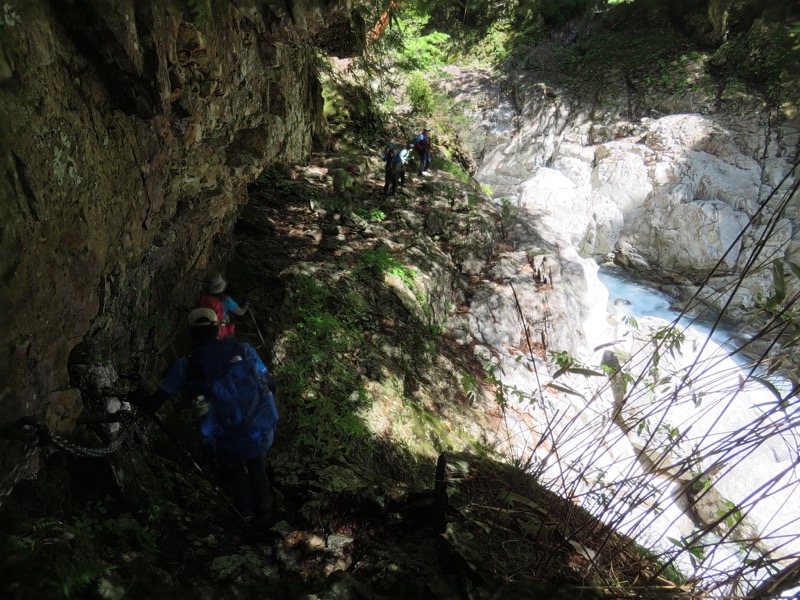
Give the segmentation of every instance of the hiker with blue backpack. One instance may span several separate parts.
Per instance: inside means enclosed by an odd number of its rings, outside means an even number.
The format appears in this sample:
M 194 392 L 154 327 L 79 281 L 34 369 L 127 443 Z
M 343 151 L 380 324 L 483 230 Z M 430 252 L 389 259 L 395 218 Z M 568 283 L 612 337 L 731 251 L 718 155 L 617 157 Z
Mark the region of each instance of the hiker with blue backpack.
M 189 330 L 195 349 L 191 355 L 182 357 L 171 366 L 155 393 L 135 403 L 144 411 L 153 414 L 171 397 L 183 393 L 193 400 L 202 442 L 219 469 L 221 476 L 231 489 L 235 507 L 247 522 L 257 519 L 263 522 L 270 518 L 274 504 L 265 459 L 266 452 L 272 447 L 275 427 L 279 417 L 275 401 L 276 385 L 266 366 L 253 347 L 234 338 L 218 339 L 220 324 L 214 309 L 197 308 L 188 315 Z
M 413 140 L 414 148 L 418 155 L 419 159 L 419 166 L 418 175 L 422 176 L 426 172 L 427 172 L 432 162 L 431 153 L 431 144 L 429 135 L 430 130 L 426 128 Z
M 235 332 L 235 326 L 230 320 L 230 314 L 241 316 L 245 314 L 249 306 L 247 302 L 240 306 L 230 295 L 225 294 L 227 283 L 220 273 L 211 273 L 206 277 L 204 290 L 197 302 L 196 308 L 209 308 L 215 311 L 219 324 L 219 335 L 221 339 L 233 336 Z

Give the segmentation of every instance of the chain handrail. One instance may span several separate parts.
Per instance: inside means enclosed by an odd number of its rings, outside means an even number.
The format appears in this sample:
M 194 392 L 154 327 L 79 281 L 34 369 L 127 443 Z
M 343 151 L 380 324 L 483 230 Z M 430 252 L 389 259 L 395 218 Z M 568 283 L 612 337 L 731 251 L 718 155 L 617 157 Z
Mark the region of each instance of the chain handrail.
M 121 431 L 114 441 L 104 448 L 94 448 L 82 446 L 56 434 L 51 434 L 50 439 L 50 445 L 69 453 L 77 456 L 88 457 L 101 457 L 109 455 L 118 450 L 127 435 L 128 429 L 126 428 Z
M 14 488 L 23 478 L 30 460 L 39 448 L 49 445 L 74 455 L 82 457 L 93 457 L 97 458 L 106 456 L 118 450 L 126 438 L 129 430 L 126 426 L 132 422 L 134 416 L 128 411 L 118 411 L 101 415 L 91 415 L 78 418 L 78 424 L 101 423 L 109 423 L 113 422 L 122 423 L 122 430 L 112 442 L 104 448 L 92 448 L 77 444 L 59 435 L 52 433 L 43 421 L 33 416 L 22 417 L 16 421 L 15 425 L 20 431 L 11 436 L 15 439 L 26 440 L 26 445 L 21 457 L 14 465 L 11 470 L 0 482 L 0 507 L 4 498 L 10 495 Z
M 27 443 L 22 456 L 15 464 L 9 473 L 0 482 L 0 507 L 5 497 L 10 495 L 14 488 L 24 476 L 25 472 L 30 460 L 38 449 L 39 445 L 38 435 L 34 434 Z

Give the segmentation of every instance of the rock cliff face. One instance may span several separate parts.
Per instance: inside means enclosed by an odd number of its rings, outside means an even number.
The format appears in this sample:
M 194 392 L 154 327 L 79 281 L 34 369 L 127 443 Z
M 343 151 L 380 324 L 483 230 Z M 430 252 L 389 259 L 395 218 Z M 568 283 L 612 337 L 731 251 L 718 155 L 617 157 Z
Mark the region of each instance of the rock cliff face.
M 360 47 L 364 27 L 351 17 L 352 1 L 258 2 L 149 2 L 89 0 L 72 3 L 18 1 L 4 3 L 0 24 L 0 155 L 4 177 L 0 178 L 0 287 L 4 300 L 0 362 L 0 408 L 9 420 L 26 414 L 44 415 L 51 428 L 66 430 L 81 408 L 79 392 L 71 386 L 68 364 L 79 356 L 114 357 L 116 372 L 139 372 L 147 377 L 156 366 L 141 350 L 165 346 L 178 316 L 171 307 L 194 302 L 202 275 L 246 199 L 245 188 L 271 161 L 301 161 L 315 144 L 327 141 L 315 53 L 352 54 Z M 104 384 L 113 387 L 116 376 L 112 369 Z

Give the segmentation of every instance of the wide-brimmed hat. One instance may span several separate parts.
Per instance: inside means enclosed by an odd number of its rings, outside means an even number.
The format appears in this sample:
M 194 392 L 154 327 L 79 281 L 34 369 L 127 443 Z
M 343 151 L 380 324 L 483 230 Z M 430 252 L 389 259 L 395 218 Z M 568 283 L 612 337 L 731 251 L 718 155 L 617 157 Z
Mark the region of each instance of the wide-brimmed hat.
M 221 293 L 227 287 L 227 283 L 224 279 L 220 273 L 214 273 L 207 276 L 206 281 L 206 289 L 208 293 L 213 294 Z
M 198 308 L 191 311 L 188 316 L 187 321 L 190 328 L 205 326 L 215 326 L 219 325 L 216 313 L 213 309 L 207 308 Z

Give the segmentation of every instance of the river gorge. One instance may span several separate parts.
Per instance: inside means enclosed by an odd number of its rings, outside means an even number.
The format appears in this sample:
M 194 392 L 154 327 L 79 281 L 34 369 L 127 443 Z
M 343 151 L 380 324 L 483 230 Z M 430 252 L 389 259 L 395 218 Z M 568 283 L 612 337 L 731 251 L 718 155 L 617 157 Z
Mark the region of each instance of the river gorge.
M 800 573 L 795 312 L 800 286 L 798 69 L 791 29 L 800 18 L 779 0 L 602 1 L 558 25 L 535 12 L 551 2 L 439 3 L 439 25 L 464 33 L 473 3 L 504 11 L 488 36 L 469 50 L 498 52 L 495 65 L 447 64 L 417 12 L 392 14 L 400 3 L 199 1 L 137 2 L 9 0 L 0 11 L 0 193 L 0 288 L 9 309 L 0 314 L 0 575 L 0 595 L 13 599 L 83 597 L 111 599 L 164 597 L 409 598 L 765 598 L 793 594 Z M 185 319 L 210 271 L 223 273 L 232 295 L 251 307 L 234 321 L 239 339 L 255 348 L 277 381 L 281 420 L 269 458 L 276 513 L 256 528 L 235 509 L 198 437 L 194 415 L 176 398 L 151 415 L 141 407 L 174 362 L 192 351 Z M 428 126 L 434 143 L 434 169 L 420 177 L 412 167 L 395 195 L 383 192 L 387 143 L 404 144 Z M 351 172 L 353 210 L 333 181 Z M 414 103 L 413 86 L 429 93 L 430 107 Z
M 531 467 L 540 479 L 650 547 L 666 553 L 689 549 L 676 560 L 683 573 L 711 580 L 758 555 L 796 557 L 800 509 L 797 504 L 800 452 L 794 386 L 796 366 L 768 375 L 753 367 L 750 341 L 760 326 L 746 315 L 771 292 L 770 260 L 795 260 L 796 244 L 798 126 L 784 123 L 773 129 L 765 112 L 738 112 L 742 105 L 717 105 L 709 114 L 681 113 L 632 120 L 614 107 L 630 106 L 624 87 L 611 86 L 590 103 L 543 64 L 539 72 L 520 74 L 502 84 L 485 72 L 454 70 L 447 89 L 467 106 L 483 106 L 468 139 L 478 160 L 477 180 L 488 185 L 505 211 L 517 211 L 562 266 L 563 284 L 579 297 L 579 305 L 553 309 L 554 314 L 566 315 L 581 333 L 549 331 L 551 346 L 577 354 L 581 366 L 597 375 L 613 373 L 611 383 L 582 374 L 564 379 L 569 393 L 551 397 L 532 356 L 522 367 L 516 354 L 494 348 L 485 357 L 498 362 L 505 383 L 520 393 L 509 414 L 518 459 Z M 766 568 L 749 575 L 754 586 L 770 574 Z M 524 278 L 509 277 L 519 285 L 513 295 L 524 297 Z M 671 291 L 671 297 L 654 289 L 657 284 Z M 727 331 L 716 317 L 725 311 Z M 516 324 L 528 308 L 523 299 Z M 686 108 L 697 106 L 696 99 L 686 98 Z M 597 270 L 595 260 L 612 266 Z

